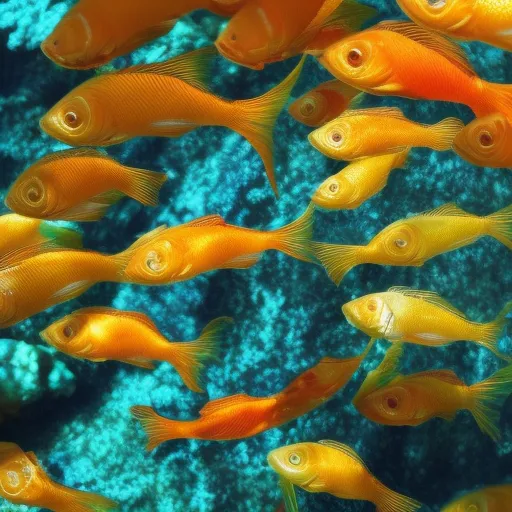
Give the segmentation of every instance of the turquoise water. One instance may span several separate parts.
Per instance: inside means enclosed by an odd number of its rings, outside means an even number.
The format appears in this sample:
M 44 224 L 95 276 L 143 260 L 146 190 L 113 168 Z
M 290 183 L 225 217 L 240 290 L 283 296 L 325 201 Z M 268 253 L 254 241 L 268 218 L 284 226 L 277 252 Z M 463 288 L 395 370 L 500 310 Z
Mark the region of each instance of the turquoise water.
M 512 400 L 504 405 L 501 424 L 503 440 L 497 445 L 481 433 L 469 413 L 460 413 L 452 423 L 437 418 L 419 427 L 389 427 L 373 424 L 358 414 L 350 402 L 366 373 L 378 364 L 387 345 L 380 341 L 350 383 L 328 403 L 296 421 L 246 440 L 229 442 L 171 441 L 149 454 L 144 451 L 145 435 L 129 414 L 130 405 L 150 404 L 163 416 L 178 419 L 194 418 L 207 400 L 243 392 L 259 396 L 272 395 L 324 356 L 347 357 L 360 354 L 368 339 L 345 321 L 339 307 L 353 298 L 399 285 L 434 290 L 477 321 L 492 320 L 511 296 L 511 253 L 496 241 L 488 239 L 432 260 L 419 269 L 364 265 L 352 271 L 337 289 L 322 269 L 273 253 L 266 254 L 258 265 L 247 271 L 220 271 L 162 289 L 101 283 L 73 302 L 56 307 L 0 333 L 0 388 L 3 397 L 22 406 L 19 414 L 0 424 L 0 440 L 16 442 L 26 451 L 34 450 L 51 476 L 69 486 L 100 493 L 120 502 L 122 511 L 274 511 L 280 499 L 277 477 L 266 464 L 266 453 L 280 445 L 331 438 L 355 447 L 375 475 L 389 486 L 426 504 L 424 510 L 436 510 L 463 490 L 512 481 Z M 86 247 L 112 253 L 127 247 L 140 234 L 163 224 L 175 225 L 211 213 L 220 213 L 229 223 L 263 229 L 285 225 L 304 211 L 317 185 L 344 165 L 324 158 L 306 140 L 310 130 L 282 112 L 275 131 L 277 172 L 282 199 L 275 201 L 257 154 L 240 136 L 223 128 L 202 128 L 179 139 L 140 139 L 109 148 L 109 153 L 127 165 L 165 172 L 168 177 L 158 209 L 144 208 L 132 200 L 122 201 L 99 223 L 82 225 Z M 5 0 L 0 6 L 0 201 L 12 181 L 38 157 L 66 147 L 40 132 L 38 119 L 68 91 L 95 73 L 59 69 L 37 49 L 71 2 Z M 209 320 L 226 314 L 237 322 L 223 344 L 220 362 L 207 370 L 205 396 L 186 390 L 175 370 L 164 362 L 153 373 L 115 363 L 94 364 L 71 359 L 43 348 L 37 333 L 57 319 L 83 306 L 106 305 L 148 313 L 171 339 L 194 339 Z M 471 213 L 488 214 L 512 203 L 512 172 L 474 168 L 452 153 L 413 150 L 406 169 L 393 172 L 387 188 L 354 212 L 318 212 L 314 239 L 349 244 L 363 244 L 394 220 L 453 201 Z M 403 364 L 404 373 L 434 368 L 452 368 L 469 384 L 485 379 L 501 365 L 494 355 L 473 344 L 462 343 L 439 349 L 408 347 Z M 223 20 L 200 11 L 181 20 L 170 34 L 113 63 L 115 67 L 164 59 L 212 43 Z M 217 58 L 212 89 L 226 98 L 253 98 L 280 82 L 294 67 L 296 59 L 268 66 L 261 73 L 242 68 Z M 364 106 L 398 105 L 410 119 L 431 124 L 451 115 L 468 121 L 473 117 L 467 107 L 368 96 Z M 465 46 L 478 73 L 488 80 L 512 84 L 512 55 L 477 43 Z M 331 496 L 297 493 L 302 511 L 374 511 L 370 503 L 341 501 Z M 298 96 L 330 76 L 310 57 L 293 96 Z M 396 4 L 366 0 L 380 10 L 383 19 L 402 17 Z M 512 349 L 511 328 L 503 334 L 503 348 Z M 27 510 L 0 502 L 0 511 Z

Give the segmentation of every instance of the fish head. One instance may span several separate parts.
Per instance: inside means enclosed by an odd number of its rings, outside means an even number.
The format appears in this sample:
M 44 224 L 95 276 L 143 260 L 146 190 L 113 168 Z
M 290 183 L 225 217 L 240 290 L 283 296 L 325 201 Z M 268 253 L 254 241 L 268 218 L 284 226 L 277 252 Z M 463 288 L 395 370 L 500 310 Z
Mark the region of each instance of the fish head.
M 4 287 L 0 287 L 0 328 L 8 327 L 16 316 L 17 314 L 17 305 L 14 292 L 8 285 Z
M 318 206 L 325 209 L 339 209 L 350 208 L 352 205 L 357 191 L 352 183 L 341 172 L 330 177 L 321 184 L 315 192 L 312 198 L 313 203 Z
M 509 143 L 512 139 L 512 125 L 503 114 L 497 113 L 488 116 L 476 119 L 467 125 L 454 139 L 454 149 L 462 158 L 475 165 L 486 167 L 509 167 L 512 160 L 512 144 Z
M 490 512 L 488 500 L 484 492 L 477 491 L 462 497 L 450 503 L 441 509 L 441 512 Z M 495 505 L 499 507 L 499 503 Z
M 364 296 L 353 300 L 342 306 L 342 311 L 348 322 L 353 326 L 374 338 L 387 338 L 393 331 L 393 327 L 395 316 L 389 303 L 384 294 L 377 293 Z
M 11 501 L 30 497 L 26 494 L 31 492 L 30 488 L 36 474 L 36 468 L 34 464 L 21 448 L 14 443 L 2 442 L 0 444 L 0 496 Z
M 420 229 L 411 222 L 404 221 L 400 221 L 385 229 L 374 238 L 368 245 L 368 250 L 385 257 L 385 260 L 397 264 L 404 265 L 413 263 L 423 246 L 423 240 Z
M 299 98 L 292 103 L 289 108 L 290 115 L 296 120 L 310 127 L 317 127 L 322 125 L 329 111 L 329 105 L 325 96 L 317 91 L 310 91 Z
M 353 131 L 350 117 L 341 116 L 318 128 L 309 134 L 308 138 L 310 142 L 315 148 L 328 157 L 339 160 L 348 160 L 352 159 L 351 155 L 356 154 L 361 146 L 361 142 L 357 136 L 351 137 Z

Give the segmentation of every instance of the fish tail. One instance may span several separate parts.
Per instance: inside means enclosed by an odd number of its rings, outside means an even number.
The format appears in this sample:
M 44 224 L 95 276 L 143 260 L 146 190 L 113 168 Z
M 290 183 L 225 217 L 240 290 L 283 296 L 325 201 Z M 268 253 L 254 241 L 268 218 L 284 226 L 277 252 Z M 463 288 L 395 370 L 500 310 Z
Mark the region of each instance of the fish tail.
M 310 204 L 304 214 L 290 224 L 274 231 L 270 234 L 275 241 L 274 248 L 294 258 L 308 262 L 314 262 L 315 260 L 312 248 L 312 241 L 314 221 L 314 216 L 315 208 L 313 204 Z
M 469 387 L 473 401 L 470 411 L 473 415 L 480 429 L 497 442 L 500 438 L 500 432 L 499 427 L 500 411 L 504 402 L 512 393 L 512 364 L 511 364 L 497 372 L 486 380 Z
M 132 414 L 141 424 L 148 439 L 146 450 L 151 451 L 164 442 L 169 440 L 186 438 L 183 429 L 183 422 L 170 420 L 159 415 L 150 407 L 146 406 L 133 406 L 130 410 Z
M 377 486 L 374 502 L 377 508 L 377 512 L 413 512 L 421 508 L 422 504 L 413 499 L 395 492 L 376 480 Z
M 354 267 L 359 264 L 357 256 L 361 248 L 360 246 L 356 246 L 338 245 L 314 242 L 313 245 L 314 254 L 324 267 L 332 281 L 338 286 L 344 278 L 347 273 Z
M 129 176 L 128 184 L 126 188 L 127 189 L 122 191 L 128 196 L 141 203 L 148 206 L 157 206 L 159 193 L 167 178 L 166 174 L 135 168 L 126 168 Z
M 503 354 L 499 349 L 499 342 L 504 329 L 510 319 L 506 317 L 512 312 L 512 300 L 505 305 L 494 321 L 483 325 L 482 337 L 477 342 L 491 351 L 499 357 L 507 361 L 512 361 L 512 357 Z
M 273 89 L 261 96 L 250 100 L 244 100 L 232 102 L 238 109 L 231 127 L 247 139 L 262 158 L 268 178 L 277 197 L 279 196 L 275 175 L 273 152 L 273 130 L 279 114 L 285 105 L 295 84 L 298 79 L 305 61 L 305 56 L 285 80 Z
M 429 127 L 428 128 L 430 135 L 428 142 L 428 147 L 437 151 L 447 151 L 452 149 L 454 139 L 464 127 L 463 122 L 457 118 L 447 118 L 436 124 Z
M 493 237 L 510 249 L 512 249 L 512 205 L 510 205 L 487 217 L 490 222 L 490 230 L 489 235 Z
M 486 106 L 484 110 L 480 109 L 473 109 L 478 118 L 495 113 L 503 113 L 508 119 L 512 119 L 512 85 L 506 84 L 499 84 L 487 82 L 483 82 L 485 92 L 483 93 L 486 97 Z
M 39 229 L 40 233 L 43 237 L 53 241 L 56 245 L 68 248 L 74 248 L 78 249 L 83 247 L 82 240 L 82 235 L 78 232 L 74 230 L 66 228 L 46 222 L 41 222 Z
M 57 492 L 54 493 L 62 507 L 60 510 L 65 510 L 71 512 L 102 512 L 115 511 L 119 510 L 119 505 L 113 501 L 100 495 L 73 489 L 56 484 L 55 486 Z
M 206 367 L 205 363 L 212 360 L 218 359 L 219 347 L 219 343 L 227 327 L 233 323 L 233 319 L 226 317 L 220 317 L 210 322 L 203 330 L 200 336 L 197 340 L 191 342 L 171 343 L 172 350 L 168 360 L 177 370 L 187 387 L 193 391 L 198 392 L 204 392 L 202 381 L 202 373 Z

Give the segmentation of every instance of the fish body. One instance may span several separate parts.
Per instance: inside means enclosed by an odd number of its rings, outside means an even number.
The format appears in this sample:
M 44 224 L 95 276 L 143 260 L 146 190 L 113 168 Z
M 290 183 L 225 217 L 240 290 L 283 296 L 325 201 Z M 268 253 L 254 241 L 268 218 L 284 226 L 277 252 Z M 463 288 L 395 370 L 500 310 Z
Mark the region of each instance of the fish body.
M 416 123 L 406 118 L 400 109 L 394 108 L 381 107 L 377 108 L 345 111 L 342 115 L 309 134 L 309 141 L 318 150 L 328 157 L 333 159 L 350 161 L 373 156 L 379 156 L 394 153 L 401 153 L 411 147 L 426 147 L 439 151 L 451 150 L 454 138 L 464 126 L 460 120 L 455 118 L 448 118 L 435 125 L 427 125 Z
M 468 105 L 478 117 L 500 112 L 510 118 L 512 117 L 512 86 L 496 84 L 484 81 L 478 77 L 460 48 L 444 36 L 429 31 L 410 22 L 386 21 L 360 33 L 345 38 L 327 48 L 319 59 L 321 64 L 340 80 L 371 94 L 398 96 L 413 99 L 445 101 Z
M 229 225 L 218 215 L 207 216 L 177 227 L 165 229 L 134 252 L 125 270 L 125 274 L 130 281 L 142 284 L 161 285 L 190 279 L 200 274 L 221 268 L 243 269 L 250 268 L 258 262 L 263 252 L 273 249 L 278 250 L 300 260 L 311 261 L 311 241 L 314 209 L 311 205 L 301 217 L 289 225 L 274 231 L 265 232 Z
M 158 202 L 158 193 L 166 179 L 165 175 L 149 171 L 125 167 L 103 153 L 92 149 L 85 148 L 67 150 L 49 155 L 35 163 L 18 178 L 9 190 L 5 202 L 8 207 L 22 215 L 43 219 L 85 221 L 94 221 L 102 217 L 111 205 L 120 199 L 123 195 L 130 196 L 144 204 L 155 206 Z
M 319 243 L 314 244 L 316 256 L 326 268 L 330 277 L 336 284 L 340 283 L 348 271 L 357 265 L 364 263 L 399 266 L 421 266 L 435 256 L 455 250 L 473 243 L 483 236 L 491 236 L 512 250 L 512 205 L 492 214 L 482 217 L 470 214 L 459 208 L 455 204 L 449 203 L 428 212 L 393 223 L 377 235 L 365 246 L 341 246 Z
M 474 511 L 497 512 L 512 512 L 512 485 L 508 484 L 487 487 L 467 494 L 455 500 L 442 508 L 440 512 L 470 512 Z
M 335 441 L 321 441 L 317 443 L 299 443 L 276 449 L 269 453 L 268 458 L 269 465 L 284 479 L 308 492 L 316 493 L 325 492 L 342 499 L 371 501 L 376 505 L 378 510 L 384 512 L 412 512 L 420 508 L 421 504 L 388 488 L 373 476 L 357 453 L 350 447 Z
M 422 0 L 398 0 L 401 9 L 412 19 L 417 23 L 431 30 L 440 32 L 450 37 L 468 41 L 480 41 L 512 52 L 512 4 L 507 0 L 497 0 L 490 2 L 479 0 L 459 0 L 452 2 L 441 0 L 434 2 L 429 2 Z
M 2 442 L 0 446 L 0 496 L 12 503 L 46 509 L 56 512 L 76 512 L 109 511 L 118 510 L 118 505 L 113 501 L 96 494 L 72 489 L 59 484 L 51 479 L 41 466 L 34 452 L 23 452 L 17 444 Z
M 171 342 L 163 336 L 150 318 L 141 313 L 116 310 L 111 308 L 95 307 L 79 310 L 54 323 L 41 333 L 42 339 L 59 350 L 71 356 L 95 362 L 111 360 L 119 361 L 149 369 L 154 369 L 152 361 L 167 361 L 177 369 L 187 386 L 194 391 L 201 392 L 201 374 L 206 362 L 216 358 L 218 351 L 217 344 L 223 331 L 231 320 L 227 318 L 220 318 L 210 323 L 203 331 L 198 340 L 190 342 Z
M 312 202 L 319 207 L 329 210 L 356 209 L 369 199 L 381 191 L 387 184 L 388 178 L 393 169 L 400 168 L 404 165 L 409 153 L 409 149 L 402 152 L 362 159 L 351 163 L 338 173 L 330 177 L 319 186 L 312 198 Z

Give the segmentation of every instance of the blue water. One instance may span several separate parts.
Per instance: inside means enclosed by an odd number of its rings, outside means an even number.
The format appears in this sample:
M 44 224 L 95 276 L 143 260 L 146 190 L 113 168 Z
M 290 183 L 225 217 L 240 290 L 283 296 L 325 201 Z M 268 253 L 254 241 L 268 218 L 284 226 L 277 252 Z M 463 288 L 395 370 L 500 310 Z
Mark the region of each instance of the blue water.
M 165 288 L 99 284 L 77 300 L 54 308 L 0 333 L 0 397 L 22 404 L 19 414 L 0 425 L 0 440 L 16 442 L 26 451 L 34 450 L 50 475 L 66 485 L 100 493 L 120 502 L 123 512 L 274 511 L 280 500 L 277 477 L 266 464 L 266 453 L 280 445 L 331 438 L 355 447 L 379 480 L 427 505 L 421 510 L 435 510 L 464 490 L 512 481 L 512 399 L 504 405 L 501 424 L 503 439 L 498 445 L 481 433 L 469 413 L 459 413 L 453 422 L 436 419 L 418 427 L 391 428 L 374 424 L 359 415 L 350 402 L 367 371 L 378 364 L 387 345 L 380 341 L 350 383 L 324 406 L 285 426 L 242 441 L 224 442 L 172 441 L 147 454 L 144 433 L 128 414 L 130 405 L 151 404 L 161 415 L 178 419 L 194 418 L 206 400 L 243 392 L 259 396 L 273 394 L 324 356 L 349 357 L 361 352 L 368 339 L 345 322 L 339 306 L 353 298 L 398 284 L 436 291 L 476 321 L 492 320 L 512 294 L 511 253 L 496 241 L 486 238 L 473 245 L 438 257 L 419 268 L 358 266 L 337 289 L 322 269 L 274 253 L 266 254 L 259 264 L 248 271 L 220 271 Z M 310 130 L 282 112 L 275 131 L 277 172 L 282 198 L 275 201 L 257 154 L 240 136 L 223 128 L 202 128 L 179 139 L 138 139 L 109 149 L 109 153 L 127 165 L 165 172 L 169 179 L 162 192 L 160 207 L 151 210 L 127 199 L 114 207 L 103 221 L 82 226 L 86 247 L 112 253 L 127 247 L 140 234 L 162 224 L 176 225 L 209 213 L 219 213 L 230 223 L 263 229 L 284 225 L 302 213 L 317 185 L 344 165 L 324 158 L 306 140 Z M 37 49 L 71 2 L 4 0 L 0 6 L 0 201 L 10 183 L 36 159 L 65 147 L 41 132 L 37 120 L 63 95 L 94 73 L 59 69 Z M 57 319 L 83 306 L 104 305 L 146 312 L 171 339 L 194 339 L 208 320 L 227 314 L 237 322 L 223 344 L 221 361 L 206 372 L 207 393 L 201 396 L 186 389 L 173 367 L 161 363 L 153 373 L 115 363 L 91 364 L 43 349 L 38 332 Z M 317 213 L 315 239 L 348 244 L 363 244 L 394 220 L 453 201 L 466 210 L 479 214 L 491 213 L 512 203 L 512 172 L 471 167 L 454 154 L 413 150 L 406 170 L 394 171 L 386 189 L 354 212 Z M 502 364 L 492 354 L 473 344 L 462 343 L 439 349 L 408 347 L 403 364 L 404 373 L 434 368 L 451 368 L 469 384 L 485 379 Z M 172 33 L 113 63 L 115 67 L 164 59 L 213 42 L 223 20 L 200 11 L 180 21 Z M 212 88 L 217 94 L 236 99 L 255 97 L 280 82 L 294 67 L 296 60 L 271 65 L 258 73 L 217 58 Z M 451 115 L 470 121 L 472 113 L 462 106 L 368 97 L 365 106 L 398 105 L 410 119 L 431 124 Z M 476 70 L 487 80 L 512 84 L 512 55 L 480 44 L 465 45 Z M 374 505 L 297 491 L 301 511 L 372 511 Z M 295 98 L 330 76 L 310 57 L 294 94 Z M 401 17 L 395 3 L 365 0 L 380 9 L 383 18 Z M 29 509 L 0 502 L 1 512 Z M 511 328 L 503 337 L 503 346 L 512 349 Z

